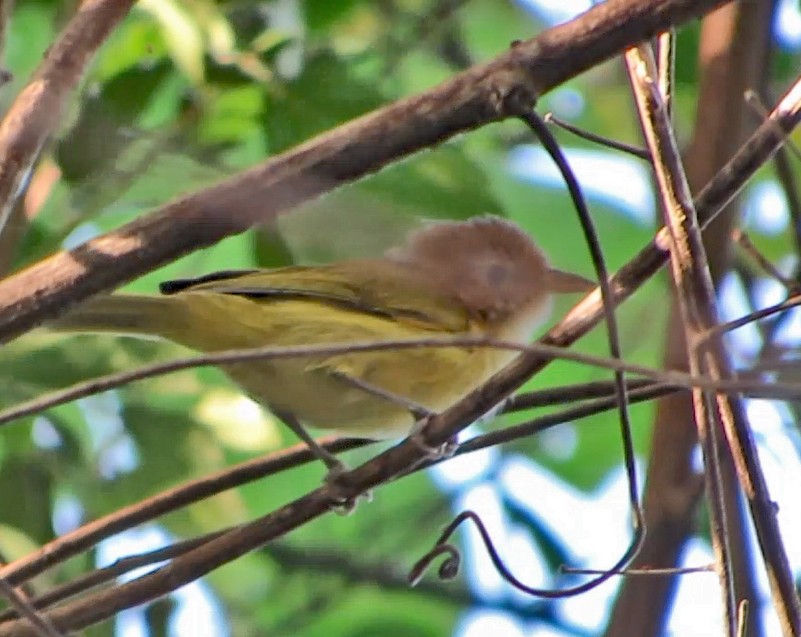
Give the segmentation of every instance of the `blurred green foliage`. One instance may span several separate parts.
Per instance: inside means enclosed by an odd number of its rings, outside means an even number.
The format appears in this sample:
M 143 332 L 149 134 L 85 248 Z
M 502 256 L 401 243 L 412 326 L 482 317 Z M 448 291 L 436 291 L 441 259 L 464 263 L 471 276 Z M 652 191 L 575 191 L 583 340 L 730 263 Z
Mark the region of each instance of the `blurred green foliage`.
M 460 66 L 500 53 L 512 39 L 533 37 L 543 25 L 511 2 L 474 0 L 441 15 L 436 0 L 256 2 L 213 2 L 209 0 L 142 0 L 104 45 L 53 143 L 45 151 L 31 187 L 43 196 L 15 258 L 18 268 L 74 242 L 117 227 L 176 196 L 209 184 L 388 102 L 426 88 L 458 71 Z M 123 428 L 107 439 L 92 430 L 105 425 L 87 420 L 87 409 L 72 404 L 54 410 L 34 427 L 32 419 L 5 427 L 0 442 L 0 499 L 3 503 L 0 552 L 10 560 L 63 530 L 53 515 L 60 497 L 79 501 L 84 522 L 172 486 L 295 441 L 269 417 L 251 418 L 256 436 L 243 429 L 235 389 L 215 370 L 198 370 L 140 383 L 118 391 Z M 491 126 L 409 159 L 289 215 L 274 228 L 260 229 L 184 258 L 130 284 L 130 289 L 153 292 L 159 280 L 223 269 L 323 260 L 375 253 L 395 241 L 418 218 L 464 218 L 489 212 L 510 217 L 532 232 L 558 267 L 591 275 L 590 262 L 575 213 L 564 190 L 524 183 L 508 175 L 505 155 L 513 143 L 531 141 L 519 122 Z M 357 580 L 352 573 L 324 574 L 275 559 L 268 547 L 209 576 L 234 635 L 385 636 L 449 634 L 466 604 L 458 595 L 430 595 Z M 422 473 L 380 490 L 374 502 L 349 518 L 326 515 L 283 540 L 290 546 L 322 548 L 404 570 L 427 549 L 451 514 L 448 501 Z M 0 351 L 0 402 L 3 407 L 73 382 L 182 353 L 173 345 L 108 338 L 66 337 L 32 334 Z M 176 536 L 189 537 L 254 518 L 318 485 L 322 470 L 316 464 L 282 474 L 169 515 L 160 522 Z M 620 463 L 621 453 L 615 413 L 575 423 L 576 448 L 567 456 L 551 457 L 533 438 L 508 447 L 526 453 L 567 482 L 590 492 Z M 76 4 L 49 0 L 16 2 L 4 54 L 14 79 L 0 94 L 3 108 L 23 85 Z M 584 107 L 575 124 L 617 139 L 637 143 L 638 131 L 620 65 L 612 62 L 582 76 L 566 87 L 583 95 Z M 625 355 L 640 364 L 659 366 L 666 300 L 663 280 L 648 284 L 619 312 Z M 651 237 L 652 231 L 609 205 L 593 201 L 591 207 L 612 269 L 624 263 Z M 680 134 L 689 131 L 695 94 L 696 28 L 680 35 L 676 105 Z M 529 384 L 539 387 L 605 378 L 598 370 L 558 362 Z M 509 515 L 538 539 L 554 567 L 562 562 L 567 549 L 542 526 L 510 505 Z M 107 471 L 108 452 L 122 438 L 135 449 L 135 462 L 123 470 Z M 646 451 L 652 407 L 634 408 L 634 431 L 639 451 Z M 580 350 L 600 354 L 608 352 L 603 328 L 582 340 Z M 771 238 L 762 245 L 773 259 L 789 251 L 787 240 Z M 67 565 L 46 576 L 49 584 L 75 576 L 75 567 Z M 55 168 L 61 176 L 51 187 L 35 177 Z M 149 615 L 157 635 L 169 608 Z M 58 444 L 43 445 L 36 428 L 55 434 Z M 565 145 L 588 148 L 588 143 L 560 134 Z M 542 99 L 543 113 L 558 99 L 558 92 Z M 499 422 L 519 422 L 532 414 L 502 417 Z M 224 409 L 208 409 L 211 395 Z M 91 633 L 111 634 L 110 624 Z M 361 450 L 351 460 L 369 457 Z

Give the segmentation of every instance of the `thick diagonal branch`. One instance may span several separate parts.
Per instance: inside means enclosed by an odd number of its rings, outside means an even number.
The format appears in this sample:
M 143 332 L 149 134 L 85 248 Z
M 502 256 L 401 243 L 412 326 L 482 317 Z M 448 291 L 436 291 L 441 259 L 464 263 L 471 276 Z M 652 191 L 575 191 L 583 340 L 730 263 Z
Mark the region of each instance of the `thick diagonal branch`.
M 458 134 L 531 109 L 538 96 L 592 66 L 622 51 L 625 47 L 722 4 L 722 0 L 608 0 L 570 22 L 547 31 L 536 38 L 516 45 L 489 63 L 471 68 L 428 92 L 398 102 L 339 127 L 235 177 L 171 203 L 118 230 L 90 241 L 69 252 L 59 253 L 0 283 L 0 342 L 8 340 L 92 294 L 105 291 L 187 253 L 271 219 L 304 202 L 378 170 L 389 163 L 442 142 Z

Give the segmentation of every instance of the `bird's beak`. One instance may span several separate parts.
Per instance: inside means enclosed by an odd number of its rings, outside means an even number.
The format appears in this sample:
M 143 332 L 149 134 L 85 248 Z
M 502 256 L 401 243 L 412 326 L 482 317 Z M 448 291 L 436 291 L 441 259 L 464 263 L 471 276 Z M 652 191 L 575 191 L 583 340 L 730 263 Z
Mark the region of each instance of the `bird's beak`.
M 556 293 L 587 293 L 594 289 L 598 285 L 593 281 L 588 279 L 580 275 L 555 269 L 549 269 L 546 274 L 548 281 L 548 287 L 551 292 Z

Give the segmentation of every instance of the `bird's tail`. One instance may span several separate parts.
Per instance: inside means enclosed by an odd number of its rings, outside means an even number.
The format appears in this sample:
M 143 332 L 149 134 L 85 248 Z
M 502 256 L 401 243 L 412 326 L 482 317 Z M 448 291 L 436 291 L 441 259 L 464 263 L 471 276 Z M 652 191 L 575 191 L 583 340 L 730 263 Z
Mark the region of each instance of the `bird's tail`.
M 182 330 L 182 322 L 181 302 L 176 302 L 177 297 L 164 297 L 144 295 L 114 294 L 94 297 L 78 305 L 59 318 L 47 324 L 47 328 L 59 331 L 84 332 L 103 332 L 129 335 L 171 338 Z

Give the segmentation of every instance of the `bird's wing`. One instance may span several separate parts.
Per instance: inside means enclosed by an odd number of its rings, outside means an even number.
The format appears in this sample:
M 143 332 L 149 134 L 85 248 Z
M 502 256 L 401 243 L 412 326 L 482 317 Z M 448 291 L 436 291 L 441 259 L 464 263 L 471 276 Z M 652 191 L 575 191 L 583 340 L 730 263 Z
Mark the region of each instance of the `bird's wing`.
M 162 283 L 160 287 L 163 294 L 174 294 L 190 292 L 209 292 L 242 296 L 254 300 L 269 302 L 296 300 L 308 300 L 392 320 L 422 329 L 439 332 L 464 332 L 470 327 L 468 314 L 457 300 L 449 298 L 429 286 L 427 281 L 415 276 L 404 266 L 377 260 L 343 262 L 322 266 L 295 266 L 266 270 L 225 271 L 211 274 L 195 279 L 186 279 Z

